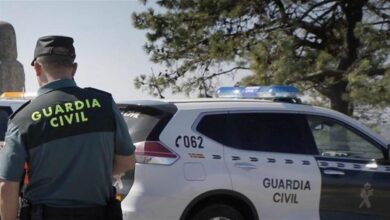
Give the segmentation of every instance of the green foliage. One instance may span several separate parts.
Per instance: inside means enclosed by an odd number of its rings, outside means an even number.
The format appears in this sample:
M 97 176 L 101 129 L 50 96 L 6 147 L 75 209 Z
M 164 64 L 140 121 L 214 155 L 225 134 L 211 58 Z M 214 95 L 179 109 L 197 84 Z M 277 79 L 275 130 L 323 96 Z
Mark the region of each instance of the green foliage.
M 356 100 L 357 103 L 377 105 L 385 106 L 390 103 L 390 71 L 388 70 L 386 71 L 384 76 L 380 76 L 373 78 L 363 73 L 368 69 L 371 68 L 370 64 L 368 60 L 365 61 L 361 63 L 356 71 L 348 75 L 349 83 L 350 81 L 349 87 L 351 91 L 349 95 L 352 100 Z
M 242 79 L 238 84 L 242 85 L 293 84 L 297 85 L 311 95 L 316 94 L 329 100 L 332 108 L 350 114 L 354 105 L 367 103 L 385 105 L 390 103 L 388 59 L 390 43 L 389 39 L 390 31 L 390 3 L 385 0 L 323 0 L 301 1 L 275 0 L 264 1 L 252 0 L 161 0 L 157 2 L 158 8 L 150 9 L 132 15 L 133 23 L 136 28 L 147 31 L 147 41 L 144 47 L 153 62 L 165 65 L 168 69 L 164 73 L 141 75 L 135 81 L 137 87 L 149 90 L 152 94 L 161 95 L 168 88 L 174 92 L 188 94 L 192 91 L 199 91 L 198 95 L 208 97 L 214 89 L 218 77 L 227 74 L 236 74 L 240 70 L 251 70 L 253 74 Z

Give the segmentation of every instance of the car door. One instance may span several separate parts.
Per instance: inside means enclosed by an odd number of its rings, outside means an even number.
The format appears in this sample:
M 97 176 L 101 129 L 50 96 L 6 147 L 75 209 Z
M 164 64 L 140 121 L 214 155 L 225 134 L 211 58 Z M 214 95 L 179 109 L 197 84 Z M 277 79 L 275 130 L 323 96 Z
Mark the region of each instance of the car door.
M 316 153 L 313 139 L 308 135 L 310 132 L 306 122 L 304 116 L 296 114 L 261 112 L 229 112 L 227 119 L 226 134 L 224 154 L 225 161 L 229 170 L 234 190 L 247 196 L 256 206 L 260 219 L 319 219 L 319 205 L 321 181 L 320 173 L 315 160 L 311 154 Z
M 365 135 L 357 129 L 351 126 L 331 118 L 316 116 L 308 116 L 307 118 L 314 138 L 320 154 L 316 158 L 321 171 L 322 181 L 322 188 L 320 205 L 321 215 L 321 219 L 389 219 L 390 215 L 390 210 L 387 205 L 390 197 L 389 189 L 390 177 L 390 165 L 388 161 L 384 160 L 384 155 L 385 149 Z

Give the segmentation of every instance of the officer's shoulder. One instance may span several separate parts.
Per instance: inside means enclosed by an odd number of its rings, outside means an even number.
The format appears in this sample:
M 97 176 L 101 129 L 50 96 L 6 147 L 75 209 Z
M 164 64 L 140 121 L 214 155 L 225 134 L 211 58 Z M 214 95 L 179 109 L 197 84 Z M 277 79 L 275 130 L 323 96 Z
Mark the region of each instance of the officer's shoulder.
M 31 100 L 29 100 L 24 103 L 11 114 L 9 118 L 12 120 L 18 113 L 31 103 Z
M 83 88 L 85 89 L 89 91 L 90 91 L 103 95 L 107 96 L 112 97 L 112 94 L 105 91 L 100 90 L 95 88 L 89 87 L 85 87 L 87 88 Z

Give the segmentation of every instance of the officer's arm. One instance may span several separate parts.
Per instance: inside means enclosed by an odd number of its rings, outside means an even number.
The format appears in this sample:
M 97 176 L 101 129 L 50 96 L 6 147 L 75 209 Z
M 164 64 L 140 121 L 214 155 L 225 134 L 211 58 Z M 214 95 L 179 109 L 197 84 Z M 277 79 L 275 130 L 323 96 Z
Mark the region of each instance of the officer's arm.
M 19 189 L 19 182 L 8 181 L 0 180 L 0 207 L 1 219 L 4 220 L 16 220 L 17 218 L 18 203 Z
M 134 169 L 135 165 L 135 161 L 134 154 L 133 154 L 129 156 L 116 155 L 114 156 L 113 171 L 113 175 L 115 175 L 123 173 Z
M 5 139 L 5 145 L 0 148 L 0 204 L 1 220 L 16 220 L 18 204 L 19 188 L 20 181 L 23 179 L 23 170 L 27 155 L 26 149 L 22 142 L 20 133 L 17 127 L 15 127 L 13 123 L 8 124 L 8 128 Z

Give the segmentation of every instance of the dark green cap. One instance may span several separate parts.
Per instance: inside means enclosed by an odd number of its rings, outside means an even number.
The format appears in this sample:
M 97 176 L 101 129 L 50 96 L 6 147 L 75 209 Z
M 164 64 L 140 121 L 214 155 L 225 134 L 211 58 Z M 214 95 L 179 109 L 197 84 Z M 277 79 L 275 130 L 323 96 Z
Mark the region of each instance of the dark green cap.
M 34 58 L 31 64 L 33 66 L 36 59 L 41 56 L 55 55 L 66 56 L 70 57 L 74 59 L 76 57 L 75 50 L 73 43 L 74 42 L 73 38 L 65 36 L 45 36 L 38 39 L 34 53 Z

